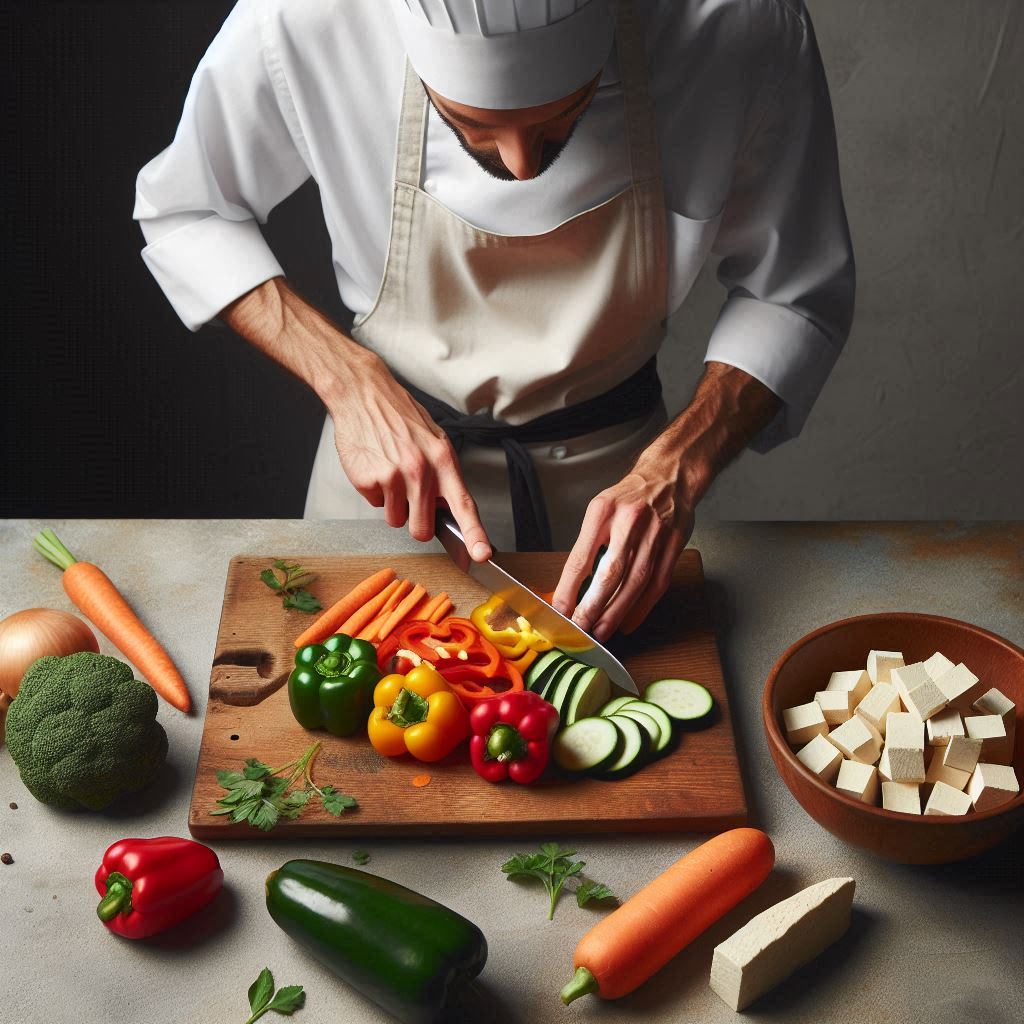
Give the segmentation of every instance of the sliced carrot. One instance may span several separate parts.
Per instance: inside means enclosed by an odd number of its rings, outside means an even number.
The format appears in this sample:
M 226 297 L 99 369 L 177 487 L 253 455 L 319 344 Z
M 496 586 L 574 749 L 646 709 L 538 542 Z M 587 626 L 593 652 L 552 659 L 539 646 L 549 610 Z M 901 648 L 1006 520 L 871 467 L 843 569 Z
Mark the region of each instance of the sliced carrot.
M 332 606 L 294 641 L 294 645 L 297 649 L 311 644 L 320 642 L 335 633 L 342 624 L 359 608 L 385 588 L 396 576 L 395 569 L 386 568 L 378 571 L 360 582 L 341 599 Z
M 422 599 L 426 592 L 425 587 L 416 584 L 408 595 L 391 614 L 382 627 L 379 633 L 379 641 L 385 640 L 396 627 L 405 619 L 408 614 Z
M 357 610 L 341 625 L 338 632 L 353 636 L 382 612 L 383 607 L 392 594 L 399 587 L 399 581 L 394 580 L 378 594 Z
M 406 615 L 406 620 L 411 621 L 420 621 L 425 618 L 424 613 L 427 608 L 431 605 L 434 600 L 429 594 L 425 594 L 418 604 Z
M 383 612 L 379 615 L 371 622 L 357 635 L 357 639 L 373 642 L 377 642 L 377 636 L 380 630 L 390 613 Z
M 422 788 L 428 785 L 431 780 L 431 776 L 428 774 L 421 774 L 413 777 L 411 781 L 412 786 L 418 788 Z
M 415 619 L 430 621 L 430 615 L 448 599 L 447 592 L 442 592 L 428 600 L 420 607 L 416 611 Z
M 445 596 L 445 600 L 434 610 L 429 619 L 430 622 L 437 624 L 447 616 L 453 610 L 453 605 L 450 599 Z
M 411 581 L 403 579 L 399 581 L 399 585 L 381 609 L 381 614 L 391 613 L 412 589 L 413 585 Z

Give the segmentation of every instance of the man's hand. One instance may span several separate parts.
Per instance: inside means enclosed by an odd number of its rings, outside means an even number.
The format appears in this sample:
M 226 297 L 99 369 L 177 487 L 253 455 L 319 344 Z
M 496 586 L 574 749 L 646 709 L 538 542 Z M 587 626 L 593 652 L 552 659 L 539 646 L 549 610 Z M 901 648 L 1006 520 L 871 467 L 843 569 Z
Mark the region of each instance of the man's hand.
M 463 480 L 457 456 L 446 436 L 423 408 L 400 386 L 381 359 L 356 343 L 314 307 L 294 292 L 283 278 L 274 278 L 254 289 L 221 311 L 220 318 L 246 339 L 308 384 L 321 398 L 333 420 L 341 467 L 360 494 L 372 505 L 384 508 L 386 521 L 393 527 L 407 526 L 416 540 L 427 541 L 434 535 L 435 510 L 439 502 L 447 503 L 465 538 L 472 558 L 482 562 L 493 553 L 475 504 Z
M 553 598 L 554 606 L 602 642 L 622 625 L 631 630 L 644 619 L 668 587 L 676 561 L 693 531 L 695 508 L 719 472 L 774 417 L 782 402 L 766 387 L 744 371 L 722 364 L 710 362 L 690 404 L 640 456 L 633 469 L 623 480 L 597 495 L 588 507 L 578 539 L 569 556 Z M 578 608 L 574 600 L 602 545 L 607 549 Z

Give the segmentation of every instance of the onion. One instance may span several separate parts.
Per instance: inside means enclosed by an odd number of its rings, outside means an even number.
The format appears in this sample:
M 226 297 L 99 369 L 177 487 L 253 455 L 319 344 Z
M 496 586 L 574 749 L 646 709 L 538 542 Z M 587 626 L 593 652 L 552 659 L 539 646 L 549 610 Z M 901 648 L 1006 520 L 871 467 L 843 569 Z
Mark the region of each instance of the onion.
M 61 656 L 86 651 L 98 653 L 99 648 L 95 635 L 87 624 L 75 616 L 65 611 L 41 608 L 34 608 L 17 612 L 0 622 L 0 689 L 12 699 L 16 696 L 23 676 L 28 667 L 40 658 L 49 655 Z

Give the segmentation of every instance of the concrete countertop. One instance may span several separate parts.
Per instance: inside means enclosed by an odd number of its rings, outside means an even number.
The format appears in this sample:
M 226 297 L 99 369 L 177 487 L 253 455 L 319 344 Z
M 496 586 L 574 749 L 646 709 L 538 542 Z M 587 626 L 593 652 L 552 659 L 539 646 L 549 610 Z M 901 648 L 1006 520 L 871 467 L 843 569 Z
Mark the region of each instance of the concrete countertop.
M 5 747 L 0 752 L 0 850 L 12 853 L 14 864 L 0 867 L 0 1021 L 23 1024 L 241 1024 L 248 1016 L 246 990 L 263 966 L 270 966 L 279 985 L 304 984 L 308 1003 L 293 1019 L 304 1024 L 370 1024 L 391 1020 L 318 965 L 270 921 L 262 900 L 267 873 L 295 855 L 350 863 L 356 847 L 372 854 L 367 869 L 432 896 L 475 921 L 487 935 L 491 958 L 480 980 L 502 1005 L 495 1022 L 660 1021 L 735 1022 L 739 1019 L 707 986 L 712 948 L 763 907 L 827 876 L 852 875 L 857 881 L 854 921 L 846 938 L 743 1015 L 749 1021 L 963 1024 L 1019 1021 L 1024 988 L 1020 957 L 1024 831 L 983 857 L 957 865 L 912 867 L 890 864 L 842 843 L 814 823 L 791 797 L 771 765 L 760 722 L 760 690 L 774 660 L 793 641 L 824 622 L 873 610 L 916 610 L 963 618 L 1024 645 L 1024 525 L 702 524 L 692 542 L 703 553 L 754 825 L 767 830 L 777 847 L 777 869 L 767 883 L 633 995 L 611 1004 L 585 998 L 566 1008 L 557 1000 L 578 938 L 602 914 L 564 898 L 550 923 L 541 889 L 506 881 L 499 868 L 509 854 L 532 844 L 520 841 L 244 841 L 218 844 L 226 888 L 201 925 L 142 942 L 119 941 L 96 921 L 92 876 L 106 846 L 122 836 L 187 835 L 186 820 L 227 562 L 236 553 L 298 554 L 412 551 L 417 547 L 406 535 L 376 524 L 281 521 L 11 521 L 0 523 L 0 553 L 5 572 L 0 617 L 33 605 L 71 609 L 57 571 L 31 550 L 31 535 L 51 524 L 74 553 L 105 568 L 172 654 L 190 685 L 198 713 L 186 718 L 161 702 L 160 718 L 170 737 L 169 769 L 131 814 L 67 814 L 39 805 L 26 791 Z M 591 876 L 627 896 L 701 841 L 696 836 L 549 837 L 573 844 Z

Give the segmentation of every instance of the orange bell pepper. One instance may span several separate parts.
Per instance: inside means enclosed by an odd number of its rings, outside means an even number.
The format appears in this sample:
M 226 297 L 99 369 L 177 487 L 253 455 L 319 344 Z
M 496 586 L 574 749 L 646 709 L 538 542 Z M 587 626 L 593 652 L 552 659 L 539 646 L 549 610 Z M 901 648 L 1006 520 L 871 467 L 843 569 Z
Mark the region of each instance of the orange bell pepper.
M 374 708 L 368 721 L 368 734 L 371 744 L 379 753 L 391 757 L 409 753 L 420 761 L 439 761 L 470 735 L 469 714 L 439 672 L 424 663 L 405 675 L 395 673 L 386 676 L 377 683 L 373 694 Z

